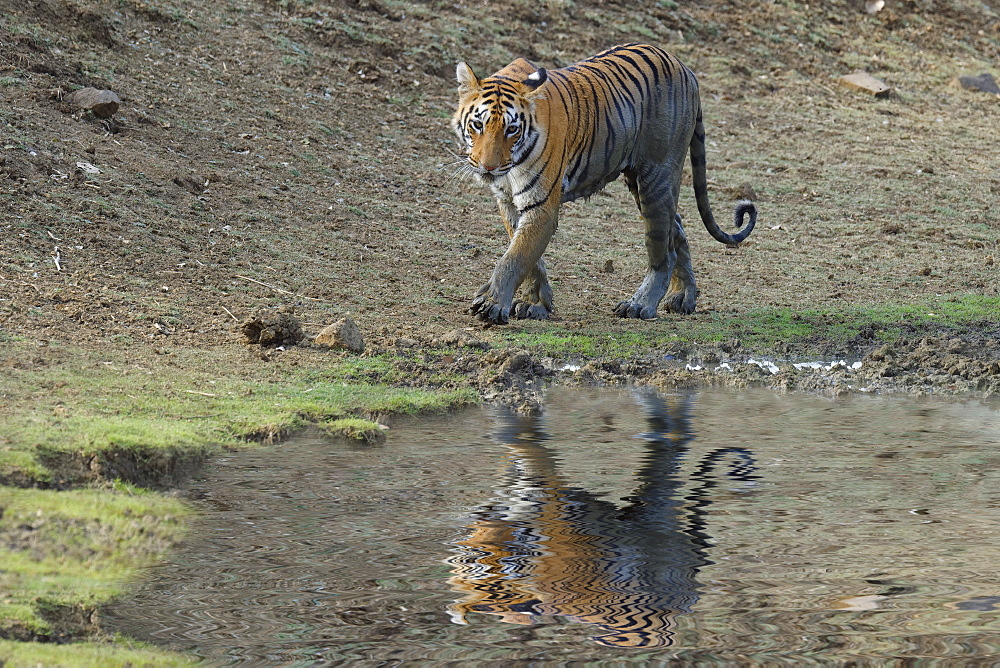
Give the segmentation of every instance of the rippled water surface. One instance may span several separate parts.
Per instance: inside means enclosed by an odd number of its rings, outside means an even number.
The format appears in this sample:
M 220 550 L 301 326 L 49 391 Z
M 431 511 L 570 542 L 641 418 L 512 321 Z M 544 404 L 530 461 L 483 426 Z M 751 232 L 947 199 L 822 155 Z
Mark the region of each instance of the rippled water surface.
M 686 393 L 552 389 L 544 415 L 533 419 L 487 408 L 421 420 L 395 420 L 386 444 L 364 447 L 307 435 L 268 450 L 221 457 L 192 486 L 203 514 L 188 542 L 106 615 L 113 629 L 163 646 L 192 652 L 214 664 L 280 664 L 445 662 L 624 663 L 669 660 L 791 664 L 945 657 L 977 663 L 1000 659 L 1000 414 L 996 406 L 868 397 L 831 400 L 812 396 L 714 390 Z

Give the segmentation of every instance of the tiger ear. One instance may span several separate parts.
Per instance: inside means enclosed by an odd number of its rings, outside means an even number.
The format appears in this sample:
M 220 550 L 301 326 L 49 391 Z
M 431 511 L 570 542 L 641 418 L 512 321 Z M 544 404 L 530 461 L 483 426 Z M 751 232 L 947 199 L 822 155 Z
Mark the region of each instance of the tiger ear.
M 533 91 L 536 90 L 544 84 L 548 79 L 548 74 L 546 68 L 540 68 L 526 77 L 522 84 Z
M 459 84 L 459 93 L 464 94 L 480 87 L 480 81 L 468 64 L 464 62 L 458 62 L 456 69 L 456 78 Z

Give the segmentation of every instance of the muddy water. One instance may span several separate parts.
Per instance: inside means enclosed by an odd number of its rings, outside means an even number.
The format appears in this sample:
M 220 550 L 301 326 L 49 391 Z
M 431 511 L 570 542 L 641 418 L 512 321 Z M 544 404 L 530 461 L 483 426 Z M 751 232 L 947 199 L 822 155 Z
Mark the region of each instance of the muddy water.
M 811 396 L 713 390 L 688 393 L 552 389 L 544 416 L 530 419 L 497 410 L 472 410 L 444 418 L 396 421 L 385 445 L 362 447 L 306 435 L 267 451 L 220 458 L 192 487 L 204 514 L 188 543 L 106 615 L 110 628 L 167 647 L 193 652 L 213 664 L 281 664 L 450 662 L 559 664 L 570 660 L 614 664 L 675 659 L 714 662 L 840 662 L 854 659 L 875 665 L 890 659 L 944 657 L 977 661 L 1000 657 L 1000 406 L 867 397 L 832 400 Z

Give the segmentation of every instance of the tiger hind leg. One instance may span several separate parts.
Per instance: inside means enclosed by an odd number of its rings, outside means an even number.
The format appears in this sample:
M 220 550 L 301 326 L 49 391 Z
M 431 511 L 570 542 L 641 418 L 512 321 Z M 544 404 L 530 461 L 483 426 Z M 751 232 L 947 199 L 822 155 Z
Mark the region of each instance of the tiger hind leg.
M 697 289 L 694 276 L 690 250 L 679 214 L 675 214 L 675 237 L 676 259 L 668 290 L 662 302 L 669 312 L 686 315 L 694 311 L 697 298 Z
M 619 303 L 615 309 L 616 316 L 627 318 L 654 319 L 662 299 L 667 298 L 666 306 L 671 312 L 687 314 L 694 310 L 697 293 L 691 264 L 690 251 L 680 218 L 676 213 L 676 204 L 680 187 L 680 169 L 665 165 L 653 165 L 624 171 L 625 181 L 635 199 L 646 226 L 645 241 L 648 258 L 647 274 L 632 297 Z
M 553 293 L 547 277 L 544 261 L 540 259 L 536 266 L 522 284 L 519 295 L 514 301 L 511 311 L 511 316 L 520 319 L 534 319 L 539 320 L 548 319 L 553 310 Z

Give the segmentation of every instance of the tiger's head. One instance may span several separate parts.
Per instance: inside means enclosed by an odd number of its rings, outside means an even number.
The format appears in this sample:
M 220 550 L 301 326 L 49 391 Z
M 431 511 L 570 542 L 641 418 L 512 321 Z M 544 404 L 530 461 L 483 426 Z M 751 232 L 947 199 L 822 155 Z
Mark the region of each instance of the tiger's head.
M 490 183 L 504 176 L 515 166 L 524 160 L 538 144 L 540 129 L 534 118 L 534 104 L 548 78 L 546 69 L 535 67 L 523 59 L 519 59 L 496 74 L 481 80 L 465 62 L 459 62 L 456 70 L 459 98 L 458 108 L 452 120 L 452 125 L 466 158 L 466 166 L 469 172 L 484 182 Z

